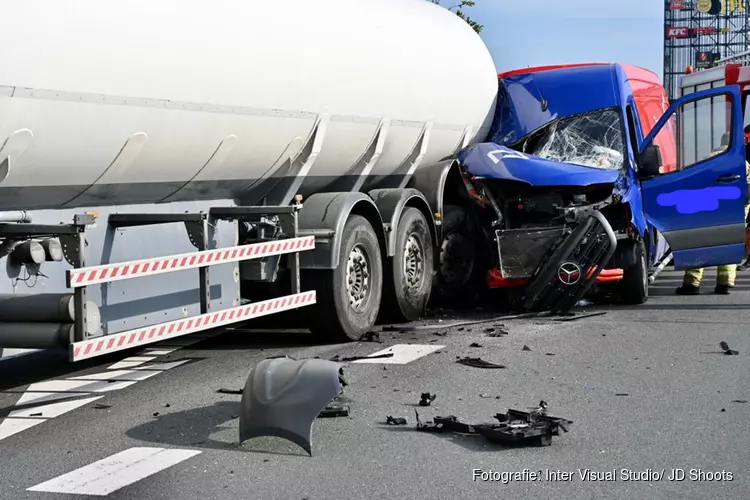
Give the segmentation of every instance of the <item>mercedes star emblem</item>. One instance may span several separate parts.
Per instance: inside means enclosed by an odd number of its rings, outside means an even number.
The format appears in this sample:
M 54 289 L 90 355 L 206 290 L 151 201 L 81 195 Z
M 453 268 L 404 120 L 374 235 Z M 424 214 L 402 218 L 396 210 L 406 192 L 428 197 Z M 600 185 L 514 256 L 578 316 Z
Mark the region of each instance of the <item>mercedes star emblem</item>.
M 564 284 L 570 286 L 574 285 L 581 280 L 581 271 L 580 267 L 576 264 L 572 262 L 565 262 L 559 267 L 558 274 L 558 279 Z

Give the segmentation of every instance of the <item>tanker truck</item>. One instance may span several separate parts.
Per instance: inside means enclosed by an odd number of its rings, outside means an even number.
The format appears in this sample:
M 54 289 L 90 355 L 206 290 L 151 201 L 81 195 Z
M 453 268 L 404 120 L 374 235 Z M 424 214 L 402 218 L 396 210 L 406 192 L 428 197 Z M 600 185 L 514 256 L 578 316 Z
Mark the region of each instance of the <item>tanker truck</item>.
M 0 53 L 0 237 L 8 278 L 0 291 L 0 348 L 67 348 L 75 361 L 257 317 L 298 309 L 316 335 L 326 339 L 353 339 L 370 329 L 378 316 L 410 321 L 421 314 L 431 294 L 441 218 L 439 203 L 448 170 L 442 163 L 463 147 L 486 136 L 493 117 L 498 79 L 490 53 L 472 29 L 451 12 L 423 0 L 292 0 L 260 1 L 134 0 L 113 8 L 94 1 L 33 0 L 3 6 L 3 44 L 14 49 Z
M 357 340 L 378 321 L 412 321 L 422 316 L 429 301 L 451 304 L 469 298 L 481 287 L 520 288 L 519 308 L 566 311 L 593 286 L 611 287 L 630 304 L 646 301 L 648 267 L 659 269 L 657 243 L 670 243 L 676 267 L 725 263 L 744 253 L 744 228 L 737 232 L 746 186 L 732 186 L 745 170 L 734 138 L 725 151 L 684 172 L 672 165 L 679 142 L 674 118 L 686 103 L 679 101 L 667 109 L 664 91 L 655 74 L 629 66 L 588 64 L 527 69 L 498 75 L 488 49 L 468 25 L 452 13 L 426 0 L 241 0 L 132 0 L 113 9 L 92 0 L 32 0 L 4 6 L 0 59 L 0 253 L 9 279 L 0 281 L 0 348 L 65 348 L 74 362 L 230 324 L 285 313 L 298 319 L 321 341 Z M 733 194 L 699 217 L 666 199 L 678 192 L 697 193 L 716 178 Z M 742 116 L 735 89 L 719 88 L 695 96 L 723 102 L 729 115 Z

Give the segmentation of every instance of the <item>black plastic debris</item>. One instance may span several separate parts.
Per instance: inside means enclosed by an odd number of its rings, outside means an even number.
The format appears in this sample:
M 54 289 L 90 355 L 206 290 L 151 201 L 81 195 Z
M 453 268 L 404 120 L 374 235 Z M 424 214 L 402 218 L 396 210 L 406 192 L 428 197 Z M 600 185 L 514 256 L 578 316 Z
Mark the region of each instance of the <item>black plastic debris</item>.
M 456 362 L 463 365 L 477 368 L 492 369 L 505 369 L 506 366 L 498 364 L 493 363 L 486 361 L 479 357 L 474 358 L 470 357 L 466 357 L 462 358 L 459 357 Z
M 111 407 L 111 405 L 101 404 L 97 404 L 92 407 L 95 409 L 110 409 Z
M 329 361 L 338 362 L 351 362 L 366 359 L 374 359 L 389 358 L 393 357 L 394 353 L 384 353 L 386 354 L 363 356 L 341 357 L 338 355 L 333 356 Z
M 528 412 L 510 409 L 504 414 L 497 413 L 494 417 L 499 423 L 466 424 L 462 422 L 455 416 L 435 417 L 433 421 L 424 423 L 420 419 L 416 410 L 417 430 L 425 432 L 453 432 L 463 434 L 473 434 L 480 435 L 492 442 L 504 444 L 523 445 L 550 446 L 552 436 L 559 436 L 561 430 L 568 433 L 568 428 L 573 422 L 565 419 L 549 416 L 542 412 Z
M 157 417 L 161 414 L 158 412 L 154 412 L 153 415 L 155 417 Z
M 720 343 L 720 347 L 724 354 L 727 355 L 738 355 L 739 353 L 738 351 L 730 349 L 726 341 L 721 341 Z
M 735 400 L 730 401 L 736 403 L 744 404 L 748 402 L 747 400 L 737 399 Z
M 476 348 L 481 348 L 482 346 L 481 344 L 477 343 L 473 343 L 469 345 L 469 347 Z
M 508 335 L 509 333 L 508 331 L 502 328 L 498 327 L 494 327 L 492 328 L 488 328 L 484 330 L 488 337 L 503 337 Z
M 242 395 L 243 393 L 243 389 L 237 389 L 221 388 L 216 391 L 218 393 L 225 394 L 238 395 Z
M 407 421 L 404 417 L 399 417 L 387 416 L 386 419 L 386 424 L 389 425 L 407 425 Z
M 549 353 L 545 353 L 546 356 L 555 356 L 555 353 L 551 353 L 547 352 Z
M 616 393 L 615 396 L 629 396 L 629 393 Z
M 344 417 L 349 416 L 350 411 L 350 407 L 337 403 L 332 402 L 328 405 L 318 414 L 318 418 L 327 418 Z
M 524 345 L 522 349 L 522 351 L 532 351 L 532 350 L 529 346 L 525 345 Z
M 371 331 L 363 334 L 359 339 L 359 341 L 382 343 L 380 339 L 380 334 L 377 332 Z
M 434 394 L 426 393 L 422 393 L 420 397 L 421 397 L 419 404 L 419 406 L 430 406 L 432 402 L 436 399 L 436 395 Z

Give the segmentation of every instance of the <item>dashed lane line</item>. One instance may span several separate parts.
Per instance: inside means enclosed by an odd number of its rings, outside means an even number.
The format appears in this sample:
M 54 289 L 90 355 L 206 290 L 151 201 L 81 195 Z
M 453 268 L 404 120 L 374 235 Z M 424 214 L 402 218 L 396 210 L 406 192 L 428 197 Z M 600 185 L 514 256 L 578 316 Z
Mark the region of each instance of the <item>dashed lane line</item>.
M 135 355 L 110 365 L 107 370 L 103 372 L 31 384 L 14 406 L 26 406 L 34 402 L 34 407 L 14 410 L 4 420 L 0 421 L 0 440 L 4 439 L 99 399 L 104 396 L 82 398 L 92 393 L 99 394 L 123 389 L 188 362 L 184 360 L 162 363 L 149 363 L 162 356 L 223 333 L 222 329 L 175 339 L 152 345 Z M 52 401 L 67 400 L 71 400 L 49 404 Z
M 27 491 L 98 496 L 105 496 L 191 458 L 202 452 L 193 450 L 137 447 L 126 450 L 27 489 Z
M 352 363 L 365 364 L 406 364 L 444 348 L 445 346 L 439 345 L 397 344 L 369 355 L 369 357 L 382 355 L 392 353 L 393 356 L 384 358 L 362 359 L 354 361 Z

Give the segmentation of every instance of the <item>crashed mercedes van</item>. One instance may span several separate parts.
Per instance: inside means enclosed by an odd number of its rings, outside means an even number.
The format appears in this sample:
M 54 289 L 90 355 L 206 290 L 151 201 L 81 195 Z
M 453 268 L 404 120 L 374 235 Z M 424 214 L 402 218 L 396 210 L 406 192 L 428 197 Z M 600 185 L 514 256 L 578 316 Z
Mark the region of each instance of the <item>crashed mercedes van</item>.
M 478 286 L 507 289 L 515 304 L 526 310 L 568 311 L 593 287 L 625 303 L 638 304 L 647 301 L 649 276 L 666 259 L 673 259 L 676 269 L 740 262 L 745 254 L 745 225 L 743 209 L 747 195 L 741 100 L 735 85 L 706 90 L 670 102 L 656 74 L 634 66 L 600 63 L 530 68 L 500 74 L 496 116 L 487 142 L 472 145 L 457 153 L 458 173 L 446 189 L 442 231 L 445 236 L 439 281 L 452 281 L 453 291 Z

